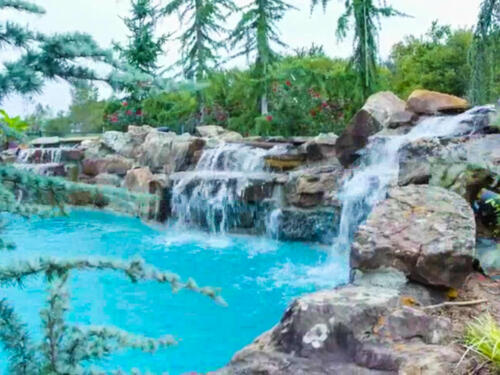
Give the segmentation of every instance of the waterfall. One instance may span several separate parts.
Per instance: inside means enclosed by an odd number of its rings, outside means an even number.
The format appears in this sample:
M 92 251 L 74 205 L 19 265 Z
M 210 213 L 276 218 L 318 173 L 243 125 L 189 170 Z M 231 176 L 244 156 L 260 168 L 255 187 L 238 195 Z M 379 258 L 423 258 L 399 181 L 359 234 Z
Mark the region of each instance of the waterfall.
M 174 181 L 171 202 L 172 213 L 181 223 L 194 224 L 207 228 L 212 232 L 225 232 L 236 227 L 255 228 L 255 221 L 264 220 L 260 225 L 265 226 L 265 220 L 260 216 L 267 215 L 266 202 L 254 202 L 248 189 L 254 189 L 253 191 L 270 193 L 266 190 L 272 189 L 274 176 L 266 171 L 265 162 L 265 157 L 274 153 L 282 152 L 284 146 L 276 146 L 269 150 L 247 146 L 243 144 L 224 143 L 218 147 L 204 150 L 194 170 L 190 172 L 180 172 L 171 177 Z
M 491 107 L 477 107 L 457 116 L 429 117 L 420 122 L 406 134 L 391 136 L 374 136 L 363 151 L 358 168 L 353 169 L 351 177 L 343 185 L 340 191 L 339 198 L 342 204 L 339 233 L 333 244 L 333 253 L 348 252 L 353 237 L 358 227 L 367 217 L 375 205 L 386 197 L 387 191 L 390 186 L 397 183 L 399 172 L 399 154 L 401 149 L 408 144 L 417 140 L 431 138 L 448 138 L 474 134 L 478 125 L 475 120 L 477 116 L 491 111 Z
M 56 163 L 61 163 L 62 159 L 62 154 L 65 149 L 58 147 L 53 147 L 49 148 L 32 148 L 24 149 L 20 150 L 17 159 L 17 163 L 24 164 L 33 164 Z

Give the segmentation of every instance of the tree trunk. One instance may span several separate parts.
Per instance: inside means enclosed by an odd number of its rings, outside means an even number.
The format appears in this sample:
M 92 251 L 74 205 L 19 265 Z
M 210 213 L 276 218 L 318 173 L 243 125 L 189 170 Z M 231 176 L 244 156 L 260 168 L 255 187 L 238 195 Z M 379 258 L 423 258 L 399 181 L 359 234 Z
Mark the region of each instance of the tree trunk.
M 264 93 L 261 97 L 260 103 L 261 115 L 266 115 L 269 113 L 268 106 L 268 102 L 267 93 Z

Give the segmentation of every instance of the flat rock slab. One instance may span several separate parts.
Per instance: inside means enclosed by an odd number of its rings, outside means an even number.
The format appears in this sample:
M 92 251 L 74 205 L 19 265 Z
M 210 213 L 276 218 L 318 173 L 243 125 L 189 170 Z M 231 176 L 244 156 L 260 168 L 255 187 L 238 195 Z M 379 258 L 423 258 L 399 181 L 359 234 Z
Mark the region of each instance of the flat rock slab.
M 425 185 L 410 185 L 410 186 L 394 188 L 389 192 L 388 198 L 375 207 L 365 224 L 360 227 L 352 246 L 351 257 L 351 268 L 362 270 L 372 270 L 382 267 L 393 267 L 403 272 L 411 279 L 429 285 L 443 287 L 460 287 L 466 278 L 473 270 L 476 226 L 472 210 L 468 203 L 457 194 L 439 187 L 432 187 Z

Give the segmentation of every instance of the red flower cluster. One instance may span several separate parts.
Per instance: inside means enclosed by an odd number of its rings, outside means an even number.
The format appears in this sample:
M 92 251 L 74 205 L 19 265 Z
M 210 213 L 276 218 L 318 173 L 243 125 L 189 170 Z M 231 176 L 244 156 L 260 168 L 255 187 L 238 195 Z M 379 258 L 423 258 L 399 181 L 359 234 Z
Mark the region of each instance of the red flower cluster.
M 267 121 L 270 122 L 273 120 L 273 116 L 269 115 L 267 115 L 266 118 Z
M 286 86 L 291 87 L 292 85 L 291 81 L 289 80 L 288 80 L 285 82 Z

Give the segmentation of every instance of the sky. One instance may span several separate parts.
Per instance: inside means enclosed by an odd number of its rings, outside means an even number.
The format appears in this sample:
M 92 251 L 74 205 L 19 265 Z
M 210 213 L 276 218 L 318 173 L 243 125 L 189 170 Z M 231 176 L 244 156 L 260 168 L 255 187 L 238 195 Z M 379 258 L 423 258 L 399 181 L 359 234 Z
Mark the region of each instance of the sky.
M 129 7 L 129 0 L 33 0 L 46 9 L 47 13 L 42 16 L 29 16 L 10 11 L 0 16 L 2 20 L 9 19 L 26 25 L 32 29 L 48 33 L 75 31 L 82 31 L 91 34 L 102 47 L 110 47 L 113 41 L 120 42 L 126 41 L 127 31 L 121 18 L 127 15 Z M 427 31 L 434 20 L 457 27 L 472 27 L 476 22 L 481 0 L 393 0 L 391 4 L 399 10 L 411 16 L 403 18 L 399 17 L 382 20 L 379 42 L 381 56 L 385 58 L 389 55 L 392 45 L 400 41 L 407 35 L 421 35 Z M 343 1 L 332 0 L 325 13 L 319 8 L 310 14 L 310 0 L 288 0 L 299 9 L 289 11 L 279 25 L 282 39 L 289 45 L 284 52 L 313 45 L 322 45 L 329 56 L 336 57 L 348 57 L 352 51 L 352 41 L 349 37 L 343 42 L 338 42 L 335 37 L 336 20 L 343 10 Z M 69 86 L 63 82 L 51 82 L 46 85 L 43 93 L 30 98 L 11 95 L 0 104 L 10 115 L 25 115 L 32 111 L 37 103 L 50 106 L 54 112 L 67 109 L 71 101 Z M 180 44 L 174 41 L 167 45 L 165 55 L 162 59 L 162 64 L 169 65 L 176 61 L 179 55 Z M 176 18 L 172 17 L 163 21 L 159 28 L 168 31 L 178 31 L 180 26 Z M 0 52 L 0 60 L 11 59 L 16 56 L 16 51 L 4 51 Z M 101 96 L 106 97 L 111 93 L 107 87 L 100 87 Z M 229 19 L 230 26 L 235 23 L 238 19 Z M 235 0 L 241 4 L 249 0 Z M 231 64 L 243 65 L 242 61 Z

